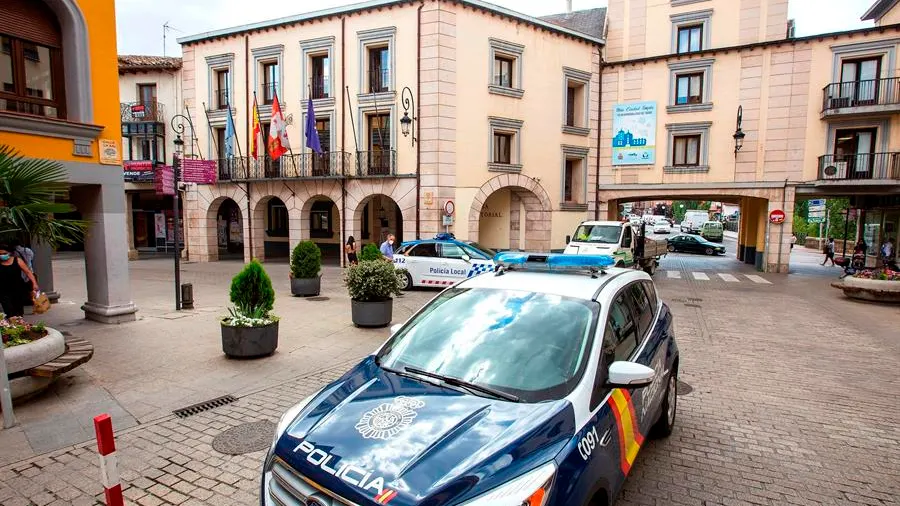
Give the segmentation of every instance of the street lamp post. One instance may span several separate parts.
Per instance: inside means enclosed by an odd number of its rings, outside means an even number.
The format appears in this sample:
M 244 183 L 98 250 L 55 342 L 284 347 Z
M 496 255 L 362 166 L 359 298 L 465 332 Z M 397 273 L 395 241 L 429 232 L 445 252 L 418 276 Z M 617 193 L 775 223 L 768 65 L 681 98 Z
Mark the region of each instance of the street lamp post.
M 184 143 L 181 136 L 184 131 L 184 120 L 190 120 L 186 116 L 178 114 L 174 116 L 171 121 L 171 125 L 176 134 L 176 139 L 174 140 L 175 150 L 173 154 L 174 190 L 173 198 L 174 232 L 175 255 L 174 263 L 175 293 L 175 301 L 176 311 L 180 311 L 182 307 L 181 294 L 180 258 L 181 254 L 180 239 L 181 232 L 180 219 L 180 192 L 179 185 Z M 179 120 L 178 124 L 175 120 Z
M 746 135 L 742 130 L 742 106 L 739 106 L 737 111 L 736 130 L 733 136 L 735 142 L 735 146 L 734 151 L 736 157 L 737 153 L 742 149 L 743 145 L 744 139 Z
M 415 122 L 417 118 L 415 115 L 415 104 L 412 91 L 409 87 L 404 87 L 401 93 L 401 99 L 404 110 L 404 114 L 400 121 L 402 134 L 407 138 L 412 132 L 412 145 L 415 146 L 417 139 L 415 131 Z M 409 115 L 411 111 L 412 116 Z

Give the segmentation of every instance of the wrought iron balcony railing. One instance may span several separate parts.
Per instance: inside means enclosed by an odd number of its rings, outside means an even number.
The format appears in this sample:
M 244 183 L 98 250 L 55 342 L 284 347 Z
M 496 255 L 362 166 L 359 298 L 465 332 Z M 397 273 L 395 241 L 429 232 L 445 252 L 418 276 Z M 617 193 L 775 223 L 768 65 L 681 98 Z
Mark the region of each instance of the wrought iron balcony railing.
M 327 76 L 317 75 L 311 79 L 311 91 L 313 99 L 319 99 L 328 98 L 329 94 L 329 82 Z
M 376 151 L 369 151 L 357 152 L 357 175 L 361 177 L 372 176 L 395 176 L 397 172 L 396 150 L 378 150 Z
M 885 78 L 883 79 L 854 81 L 828 84 L 824 89 L 823 111 L 830 112 L 840 109 L 871 106 L 900 105 L 900 78 Z
M 352 154 L 345 152 L 327 152 L 319 153 L 286 154 L 274 161 L 267 155 L 263 156 L 258 159 L 251 157 L 236 157 L 217 160 L 219 181 L 242 181 L 255 180 L 339 177 L 349 173 L 352 162 Z
M 154 100 L 155 101 L 144 101 L 120 103 L 120 115 L 122 123 L 151 122 L 165 123 L 166 121 L 164 104 Z
M 900 153 L 896 152 L 886 153 L 867 153 L 851 155 L 825 155 L 819 157 L 818 180 L 866 180 L 889 179 L 900 180 Z

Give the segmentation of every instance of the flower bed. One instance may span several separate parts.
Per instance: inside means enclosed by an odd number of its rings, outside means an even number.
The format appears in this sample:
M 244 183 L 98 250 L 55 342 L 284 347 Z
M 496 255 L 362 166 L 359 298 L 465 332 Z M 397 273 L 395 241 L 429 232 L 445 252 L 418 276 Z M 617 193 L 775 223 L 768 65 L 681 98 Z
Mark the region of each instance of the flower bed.
M 900 281 L 900 271 L 893 271 L 889 269 L 879 269 L 875 270 L 864 270 L 856 273 L 853 277 L 857 278 L 884 281 Z
M 859 300 L 884 303 L 900 303 L 900 272 L 885 269 L 860 271 L 852 276 L 845 277 L 842 281 L 833 283 L 833 287 L 841 289 L 847 297 Z
M 48 332 L 43 322 L 32 324 L 28 323 L 21 317 L 11 317 L 7 318 L 0 312 L 0 336 L 3 342 L 6 347 L 12 347 L 27 344 L 47 336 Z

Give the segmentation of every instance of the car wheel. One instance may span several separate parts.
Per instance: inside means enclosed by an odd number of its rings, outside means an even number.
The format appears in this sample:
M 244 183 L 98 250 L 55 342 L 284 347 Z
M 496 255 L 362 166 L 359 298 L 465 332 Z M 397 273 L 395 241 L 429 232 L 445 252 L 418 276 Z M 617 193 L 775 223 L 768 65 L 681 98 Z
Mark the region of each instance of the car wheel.
M 665 393 L 662 403 L 659 417 L 651 429 L 651 436 L 658 438 L 663 438 L 669 436 L 672 432 L 674 427 L 677 407 L 677 380 L 678 370 L 676 364 L 669 376 Z
M 675 252 L 676 249 L 674 245 L 670 244 L 668 245 L 667 246 L 667 251 L 670 252 Z
M 411 290 L 413 287 L 413 281 L 411 276 L 409 272 L 406 272 L 404 276 L 405 278 L 405 285 L 401 288 L 405 291 Z
M 716 252 L 711 248 L 706 248 L 704 251 L 705 254 L 708 255 L 712 255 Z

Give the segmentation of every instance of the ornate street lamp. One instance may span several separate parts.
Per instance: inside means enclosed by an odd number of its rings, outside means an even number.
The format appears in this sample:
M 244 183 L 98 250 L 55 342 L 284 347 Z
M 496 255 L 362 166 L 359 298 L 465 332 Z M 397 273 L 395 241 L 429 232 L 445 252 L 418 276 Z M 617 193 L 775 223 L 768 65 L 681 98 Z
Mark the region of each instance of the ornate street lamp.
M 733 136 L 735 143 L 735 147 L 734 151 L 735 155 L 740 151 L 743 146 L 743 142 L 746 135 L 742 130 L 742 106 L 739 106 L 737 113 L 736 130 Z
M 171 127 L 176 133 L 176 139 L 174 140 L 175 150 L 173 154 L 173 175 L 174 183 L 173 206 L 174 236 L 175 252 L 174 267 L 175 271 L 174 273 L 176 294 L 175 303 L 177 312 L 182 309 L 180 275 L 180 257 L 181 253 L 180 242 L 180 198 L 179 185 L 184 143 L 181 136 L 184 132 L 184 120 L 190 123 L 190 119 L 183 115 L 179 114 L 174 116 L 171 121 Z
M 412 144 L 414 147 L 417 140 L 415 132 L 415 126 L 414 124 L 417 119 L 415 115 L 415 104 L 412 92 L 409 87 L 404 87 L 401 93 L 402 104 L 404 109 L 404 116 L 400 119 L 401 127 L 401 131 L 404 137 L 408 137 L 412 131 Z M 411 111 L 412 116 L 409 115 Z

